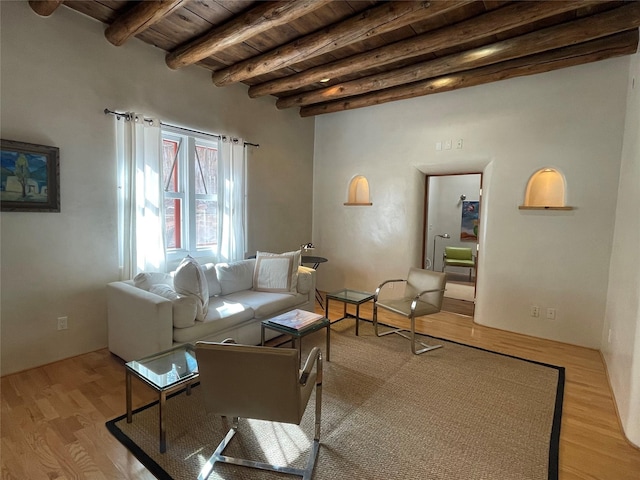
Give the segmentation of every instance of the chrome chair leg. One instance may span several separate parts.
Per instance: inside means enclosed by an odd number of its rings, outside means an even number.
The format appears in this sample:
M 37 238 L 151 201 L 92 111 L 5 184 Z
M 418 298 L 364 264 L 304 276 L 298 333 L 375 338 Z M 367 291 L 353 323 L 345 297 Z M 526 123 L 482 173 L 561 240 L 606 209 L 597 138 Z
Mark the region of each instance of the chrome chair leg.
M 237 432 L 239 423 L 238 417 L 234 417 L 231 428 L 201 470 L 197 480 L 207 480 L 213 470 L 216 463 L 226 463 L 246 467 L 283 473 L 293 475 L 301 476 L 303 480 L 311 480 L 319 450 L 320 442 L 321 420 L 322 386 L 321 380 L 316 385 L 315 425 L 314 434 L 314 439 L 308 459 L 304 468 L 297 468 L 277 465 L 223 455 L 223 453 Z
M 375 335 L 378 337 L 382 337 L 391 334 L 396 333 L 402 336 L 401 332 L 407 331 L 406 329 L 398 328 L 393 328 L 389 330 L 382 332 L 379 331 L 378 323 L 377 318 L 377 306 L 374 301 L 372 323 L 373 323 Z
M 442 347 L 442 345 L 431 345 L 431 346 L 416 340 L 415 325 L 415 316 L 411 315 L 411 349 L 413 354 L 418 355 Z M 416 344 L 420 344 L 423 348 L 418 350 L 416 348 Z
M 377 308 L 374 304 L 374 312 L 373 317 L 374 329 L 376 336 L 380 337 L 392 334 L 396 334 L 410 341 L 411 345 L 411 352 L 416 355 L 417 355 L 443 347 L 441 345 L 428 345 L 420 341 L 416 338 L 415 323 L 415 316 L 410 316 L 411 325 L 411 329 L 398 328 L 394 328 L 384 332 L 379 332 L 377 320 Z M 418 349 L 416 345 L 421 345 L 423 348 Z

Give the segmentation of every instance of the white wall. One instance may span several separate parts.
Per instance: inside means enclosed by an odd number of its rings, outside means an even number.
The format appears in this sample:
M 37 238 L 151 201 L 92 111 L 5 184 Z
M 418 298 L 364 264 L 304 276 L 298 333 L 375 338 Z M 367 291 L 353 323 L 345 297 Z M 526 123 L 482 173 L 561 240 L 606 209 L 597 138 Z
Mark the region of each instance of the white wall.
M 102 115 L 103 108 L 138 111 L 176 125 L 243 137 L 262 146 L 251 152 L 249 163 L 249 250 L 291 250 L 311 238 L 312 175 L 314 120 L 301 120 L 295 111 L 276 111 L 273 99 L 249 100 L 245 85 L 217 89 L 211 82 L 210 72 L 196 66 L 173 72 L 165 66 L 163 51 L 134 39 L 118 48 L 104 40 L 104 25 L 62 6 L 49 18 L 38 17 L 25 2 L 1 2 L 1 138 L 60 147 L 61 213 L 23 213 L 3 212 L 1 216 L 1 359 L 2 375 L 107 346 L 105 284 L 117 279 L 116 211 L 114 117 Z M 56 331 L 56 317 L 68 315 L 69 329 Z
M 606 300 L 624 126 L 629 58 L 624 57 L 537 75 L 372 107 L 316 117 L 313 241 L 319 253 L 330 260 L 318 270 L 318 286 L 322 291 L 347 287 L 372 291 L 383 279 L 403 277 L 410 266 L 420 266 L 422 238 L 423 173 L 483 172 L 484 191 L 475 321 L 493 327 L 594 348 L 600 348 Z M 577 208 L 569 212 L 519 211 L 529 176 L 543 166 L 552 166 L 566 175 L 568 204 Z M 368 177 L 374 206 L 353 208 L 343 206 L 349 179 L 358 174 Z M 530 305 L 556 309 L 557 320 L 529 317 Z M 463 149 L 435 151 L 436 142 L 464 138 Z
M 602 342 L 602 349 L 606 362 L 619 413 L 627 436 L 635 445 L 640 446 L 640 250 L 640 217 L 637 206 L 640 190 L 640 54 L 636 54 L 632 58 L 628 81 L 627 114 L 620 178 L 620 184 L 611 261 L 607 303 Z

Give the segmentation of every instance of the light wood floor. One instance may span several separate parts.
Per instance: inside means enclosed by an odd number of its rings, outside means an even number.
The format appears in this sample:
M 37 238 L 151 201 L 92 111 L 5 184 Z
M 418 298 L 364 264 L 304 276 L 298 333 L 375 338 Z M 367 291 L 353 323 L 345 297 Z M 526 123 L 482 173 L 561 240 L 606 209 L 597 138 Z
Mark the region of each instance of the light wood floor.
M 1 378 L 1 478 L 5 480 L 104 479 L 154 479 L 141 464 L 109 434 L 104 425 L 105 421 L 125 413 L 123 362 L 105 349 Z M 624 438 L 619 425 L 601 357 L 597 351 L 534 338 L 474 325 L 469 317 L 448 313 L 442 313 L 418 322 L 421 328 L 433 335 L 530 359 L 566 367 L 566 380 L 560 444 L 560 479 L 638 480 L 640 476 L 640 450 L 633 448 Z M 151 390 L 134 380 L 134 406 L 141 406 L 155 399 Z M 329 318 L 335 319 L 342 315 L 341 303 L 333 302 Z M 365 304 L 360 315 L 371 319 L 371 309 Z

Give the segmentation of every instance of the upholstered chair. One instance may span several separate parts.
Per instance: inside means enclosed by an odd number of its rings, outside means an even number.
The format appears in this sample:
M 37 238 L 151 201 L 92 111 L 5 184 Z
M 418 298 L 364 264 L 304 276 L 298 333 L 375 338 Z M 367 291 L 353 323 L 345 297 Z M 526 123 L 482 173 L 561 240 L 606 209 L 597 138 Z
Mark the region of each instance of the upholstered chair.
M 428 345 L 417 339 L 415 329 L 416 317 L 434 314 L 441 310 L 445 286 L 445 273 L 437 272 L 411 267 L 406 279 L 396 279 L 383 281 L 377 288 L 374 295 L 373 320 L 375 334 L 379 337 L 394 333 L 410 340 L 412 353 L 419 354 L 441 347 L 443 345 Z M 379 331 L 378 312 L 379 307 L 383 309 L 408 318 L 410 323 L 410 328 L 396 328 L 383 332 Z M 397 282 L 405 282 L 405 289 L 402 298 L 380 299 L 380 293 L 384 287 Z
M 301 363 L 297 349 L 254 346 L 235 344 L 231 338 L 221 343 L 197 342 L 195 348 L 197 361 L 207 412 L 232 418 L 232 427 L 203 468 L 198 479 L 205 480 L 210 474 L 215 464 L 219 462 L 298 475 L 310 480 L 319 448 L 322 394 L 322 353 L 316 346 L 308 356 L 302 370 L 298 369 Z M 238 430 L 239 417 L 295 424 L 300 424 L 315 386 L 315 428 L 313 445 L 305 468 L 301 469 L 225 456 L 223 452 Z
M 443 264 L 442 271 L 444 272 L 446 267 L 450 267 L 452 266 L 469 268 L 469 282 L 472 278 L 472 271 L 476 268 L 475 257 L 472 252 L 472 249 L 467 247 L 454 247 L 446 246 L 443 255 Z

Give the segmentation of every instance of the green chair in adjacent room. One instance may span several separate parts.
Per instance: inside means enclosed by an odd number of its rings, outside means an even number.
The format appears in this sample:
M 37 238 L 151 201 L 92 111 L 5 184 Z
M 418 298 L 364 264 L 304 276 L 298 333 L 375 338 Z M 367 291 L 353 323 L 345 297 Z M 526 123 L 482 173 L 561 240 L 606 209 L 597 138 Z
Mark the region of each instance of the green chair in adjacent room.
M 469 281 L 472 281 L 472 272 L 475 270 L 476 266 L 475 258 L 472 252 L 472 249 L 467 247 L 454 247 L 446 246 L 443 256 L 443 263 L 442 272 L 444 272 L 446 267 L 464 267 L 469 268 Z

